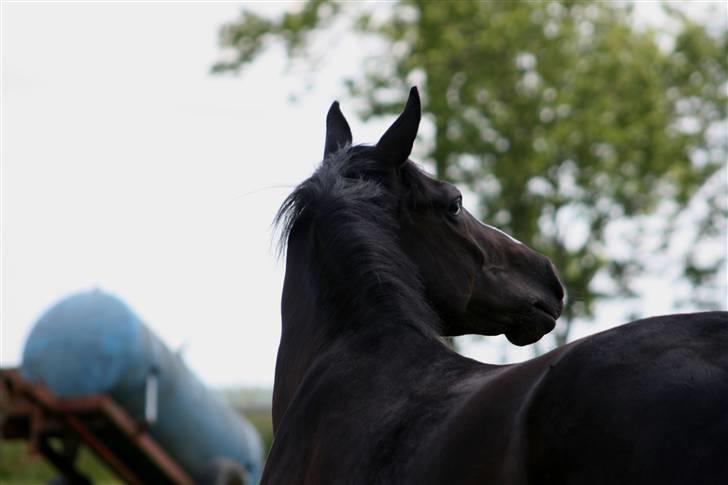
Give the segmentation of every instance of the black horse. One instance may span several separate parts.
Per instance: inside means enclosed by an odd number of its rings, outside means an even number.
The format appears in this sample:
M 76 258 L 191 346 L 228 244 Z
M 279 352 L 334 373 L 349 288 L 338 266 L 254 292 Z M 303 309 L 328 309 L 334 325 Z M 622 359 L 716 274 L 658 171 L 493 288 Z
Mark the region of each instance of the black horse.
M 404 111 L 375 146 L 351 146 L 351 132 L 336 102 L 329 111 L 323 164 L 285 200 L 278 217 L 287 254 L 282 306 L 282 334 L 277 361 L 273 406 L 274 442 L 263 475 L 262 484 L 661 484 L 728 484 L 728 314 L 721 312 L 657 317 L 634 322 L 579 340 L 528 362 L 511 365 L 487 365 L 458 355 L 445 345 L 440 336 L 464 334 L 503 335 L 519 346 L 536 341 L 553 328 L 562 308 L 563 289 L 549 260 L 492 227 L 481 224 L 462 207 L 460 194 L 455 187 L 429 177 L 408 160 L 420 120 L 419 97 L 414 87 Z

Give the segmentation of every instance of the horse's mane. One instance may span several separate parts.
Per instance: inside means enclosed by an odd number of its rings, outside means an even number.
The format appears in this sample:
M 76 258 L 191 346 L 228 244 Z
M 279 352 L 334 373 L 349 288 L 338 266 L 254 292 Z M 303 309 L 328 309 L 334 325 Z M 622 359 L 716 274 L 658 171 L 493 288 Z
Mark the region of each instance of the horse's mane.
M 416 327 L 425 335 L 436 336 L 440 321 L 426 300 L 424 287 L 416 267 L 403 251 L 399 242 L 397 211 L 400 210 L 398 197 L 386 185 L 392 171 L 376 158 L 374 147 L 360 145 L 344 147 L 327 157 L 311 177 L 299 185 L 284 201 L 276 215 L 274 222 L 280 233 L 279 252 L 284 252 L 295 234 L 308 234 L 307 243 L 317 245 L 313 253 L 321 255 L 317 259 L 322 278 L 330 283 L 324 288 L 329 300 L 342 310 L 342 316 L 350 321 L 392 320 Z

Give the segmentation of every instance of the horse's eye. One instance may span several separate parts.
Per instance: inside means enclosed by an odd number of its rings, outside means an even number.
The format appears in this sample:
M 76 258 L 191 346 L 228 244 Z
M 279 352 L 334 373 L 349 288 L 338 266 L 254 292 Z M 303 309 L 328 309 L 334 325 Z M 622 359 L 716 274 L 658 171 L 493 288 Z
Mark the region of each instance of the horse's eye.
M 451 202 L 448 206 L 447 210 L 449 215 L 453 217 L 458 216 L 460 213 L 462 209 L 462 198 L 459 196 Z

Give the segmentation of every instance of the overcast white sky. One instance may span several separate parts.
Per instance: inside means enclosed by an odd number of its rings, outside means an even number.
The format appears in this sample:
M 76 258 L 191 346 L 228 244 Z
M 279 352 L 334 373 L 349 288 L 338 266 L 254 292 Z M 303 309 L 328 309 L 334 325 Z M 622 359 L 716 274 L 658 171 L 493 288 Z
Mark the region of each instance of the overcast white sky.
M 211 385 L 271 385 L 279 333 L 279 300 L 284 264 L 275 260 L 270 223 L 277 208 L 291 187 L 307 176 L 320 158 L 324 133 L 324 116 L 333 98 L 342 94 L 341 74 L 357 72 L 362 54 L 356 43 L 346 39 L 336 48 L 337 58 L 316 76 L 316 88 L 295 104 L 288 103 L 288 93 L 301 91 L 300 80 L 283 74 L 283 53 L 273 50 L 239 77 L 209 75 L 209 67 L 219 56 L 216 33 L 223 22 L 235 19 L 241 7 L 236 3 L 197 4 L 89 3 L 5 3 L 2 7 L 2 281 L 0 365 L 17 365 L 31 325 L 48 306 L 71 293 L 97 287 L 121 297 L 174 350 L 184 345 L 185 361 Z M 344 102 L 356 142 L 375 142 L 385 122 L 361 124 Z M 468 354 L 491 360 L 498 353 L 480 343 L 466 342 Z M 661 296 L 653 300 L 654 314 L 671 309 Z M 258 4 L 256 10 L 280 11 L 292 4 Z M 644 4 L 642 16 L 648 20 L 658 15 L 652 5 Z M 612 323 L 618 312 L 606 308 L 600 318 Z

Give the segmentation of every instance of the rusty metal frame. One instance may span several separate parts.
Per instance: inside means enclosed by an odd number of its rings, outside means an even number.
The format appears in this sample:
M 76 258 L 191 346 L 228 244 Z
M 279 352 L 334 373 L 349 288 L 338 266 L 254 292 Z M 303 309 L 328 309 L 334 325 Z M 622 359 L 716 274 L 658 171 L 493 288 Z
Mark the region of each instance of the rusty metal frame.
M 148 482 L 133 469 L 133 464 L 125 463 L 79 419 L 79 415 L 94 412 L 101 414 L 119 430 L 170 482 L 181 485 L 193 485 L 193 481 L 189 476 L 145 431 L 145 427 L 137 423 L 108 396 L 99 395 L 82 398 L 59 399 L 43 387 L 24 380 L 16 369 L 0 369 L 0 434 L 7 439 L 28 439 L 31 452 L 41 454 L 64 474 L 77 473 L 72 465 L 64 462 L 45 441 L 44 436 L 51 430 L 62 430 L 74 433 L 100 459 L 123 480 L 130 484 L 142 484 Z M 6 425 L 10 420 L 19 418 L 28 420 L 29 430 L 9 429 Z

